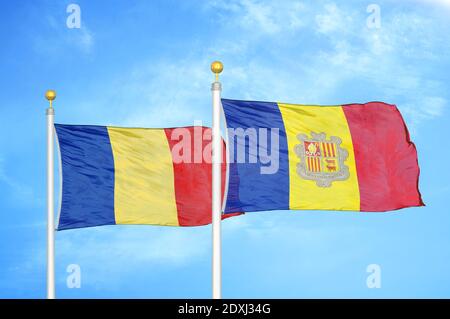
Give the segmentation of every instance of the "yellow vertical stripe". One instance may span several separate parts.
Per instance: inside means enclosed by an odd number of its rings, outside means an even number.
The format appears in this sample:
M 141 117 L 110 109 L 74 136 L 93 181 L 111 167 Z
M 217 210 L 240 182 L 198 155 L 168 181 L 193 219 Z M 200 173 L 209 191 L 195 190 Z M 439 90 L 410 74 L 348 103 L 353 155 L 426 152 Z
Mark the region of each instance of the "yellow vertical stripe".
M 113 152 L 115 172 L 115 187 L 114 192 L 115 218 L 117 224 L 150 224 L 179 226 L 174 185 L 174 175 L 172 158 L 170 148 L 164 130 L 160 129 L 151 129 L 123 128 L 107 127 Z
M 340 106 L 310 106 L 286 104 L 278 103 L 285 126 L 288 143 L 289 153 L 290 201 L 290 209 L 317 209 L 350 210 L 358 211 L 360 208 L 360 196 L 352 140 L 345 114 Z M 301 177 L 297 172 L 297 165 L 300 161 L 294 150 L 295 146 L 301 142 L 297 138 L 297 134 L 305 134 L 310 138 L 312 132 L 317 133 L 326 133 L 326 139 L 329 140 L 331 136 L 336 136 L 342 139 L 341 147 L 347 150 L 349 155 L 344 164 L 349 167 L 349 178 L 343 181 L 333 181 L 330 187 L 319 187 L 314 180 L 308 180 Z M 326 144 L 323 144 L 323 148 L 326 149 Z M 326 153 L 329 153 L 327 148 Z

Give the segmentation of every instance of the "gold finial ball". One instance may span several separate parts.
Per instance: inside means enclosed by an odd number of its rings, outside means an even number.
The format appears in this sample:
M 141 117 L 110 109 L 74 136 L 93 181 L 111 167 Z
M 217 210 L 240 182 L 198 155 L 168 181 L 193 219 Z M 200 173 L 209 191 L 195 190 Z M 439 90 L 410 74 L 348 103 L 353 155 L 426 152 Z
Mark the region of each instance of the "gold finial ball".
M 52 90 L 47 90 L 45 94 L 46 99 L 50 101 L 51 101 L 55 100 L 56 96 L 56 91 Z
M 218 74 L 222 72 L 223 70 L 223 64 L 219 61 L 214 61 L 213 63 L 212 61 L 211 67 L 211 71 L 216 74 Z

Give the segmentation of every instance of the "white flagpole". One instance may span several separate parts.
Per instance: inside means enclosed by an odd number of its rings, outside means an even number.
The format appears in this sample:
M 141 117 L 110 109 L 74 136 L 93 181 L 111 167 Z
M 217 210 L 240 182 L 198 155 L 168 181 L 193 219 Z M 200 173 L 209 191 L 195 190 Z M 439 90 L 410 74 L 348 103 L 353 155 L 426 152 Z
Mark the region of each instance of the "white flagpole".
M 47 254 L 47 299 L 55 299 L 55 283 L 54 260 L 54 235 L 55 231 L 54 222 L 54 110 L 52 106 L 52 102 L 56 97 L 56 92 L 52 90 L 48 90 L 45 95 L 46 98 L 49 102 L 49 106 L 46 111 L 47 123 L 47 209 Z
M 216 61 L 211 64 L 211 71 L 215 74 L 215 80 L 212 84 L 213 119 L 212 126 L 212 200 L 212 244 L 213 248 L 212 255 L 212 295 L 213 299 L 221 299 L 221 225 L 222 206 L 221 193 L 221 173 L 222 151 L 220 128 L 221 100 L 221 84 L 219 81 L 219 75 L 223 69 L 222 62 Z

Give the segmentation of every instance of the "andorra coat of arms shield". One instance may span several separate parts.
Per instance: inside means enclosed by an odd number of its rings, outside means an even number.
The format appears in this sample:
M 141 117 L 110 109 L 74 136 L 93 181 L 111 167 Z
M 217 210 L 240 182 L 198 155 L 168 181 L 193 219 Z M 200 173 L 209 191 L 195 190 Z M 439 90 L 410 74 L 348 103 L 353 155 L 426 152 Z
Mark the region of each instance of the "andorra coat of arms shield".
M 341 138 L 332 135 L 327 141 L 325 132 L 319 133 L 311 132 L 310 137 L 305 134 L 298 134 L 297 139 L 301 142 L 296 145 L 294 150 L 300 161 L 297 165 L 297 174 L 303 179 L 316 181 L 317 186 L 322 187 L 330 187 L 334 181 L 343 181 L 349 178 L 349 169 L 345 162 L 348 157 L 348 151 L 341 146 L 342 142 Z

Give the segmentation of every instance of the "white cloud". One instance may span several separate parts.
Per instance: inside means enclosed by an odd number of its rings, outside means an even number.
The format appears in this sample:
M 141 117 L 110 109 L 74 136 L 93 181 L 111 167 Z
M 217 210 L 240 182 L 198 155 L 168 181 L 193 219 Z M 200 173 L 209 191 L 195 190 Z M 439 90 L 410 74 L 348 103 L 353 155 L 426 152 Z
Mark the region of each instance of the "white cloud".
M 446 100 L 446 92 L 443 83 L 429 79 L 425 69 L 421 67 L 422 63 L 432 63 L 442 61 L 450 49 L 445 40 L 441 39 L 439 27 L 431 18 L 410 12 L 397 12 L 393 14 L 384 13 L 382 17 L 383 21 L 382 28 L 378 29 L 361 28 L 362 22 L 365 17 L 349 9 L 343 10 L 329 5 L 325 9 L 328 13 L 325 19 L 320 13 L 318 21 L 326 21 L 325 28 L 319 24 L 319 29 L 334 35 L 328 40 L 332 45 L 332 50 L 321 50 L 318 55 L 320 62 L 315 61 L 311 63 L 312 69 L 316 71 L 320 83 L 324 83 L 324 90 L 332 90 L 342 83 L 358 79 L 366 81 L 383 96 L 388 98 L 387 102 L 395 103 L 399 100 L 404 102 L 398 107 L 405 112 L 414 126 L 442 115 L 445 110 Z M 340 28 L 344 25 L 348 28 L 344 31 Z M 341 23 L 334 23 L 328 21 L 341 21 Z M 430 37 L 430 33 L 438 36 Z M 330 84 L 328 79 L 333 78 Z M 334 33 L 339 31 L 338 36 Z
M 77 28 L 69 29 L 66 25 L 65 21 L 61 21 L 50 15 L 45 18 L 46 25 L 49 29 L 45 35 L 41 33 L 34 34 L 32 39 L 33 43 L 33 47 L 35 51 L 44 55 L 56 55 L 61 54 L 65 51 L 74 49 L 87 55 L 91 53 L 95 45 L 95 38 L 94 34 L 84 22 L 82 23 L 81 28 Z
M 278 35 L 282 32 L 291 32 L 300 29 L 304 24 L 301 17 L 305 7 L 303 3 L 299 1 L 268 1 L 246 0 L 223 1 L 217 0 L 218 1 L 209 2 L 206 6 L 207 9 L 217 10 L 221 11 L 221 16 L 226 15 L 224 22 L 229 25 L 237 26 L 251 33 L 255 36 L 266 35 Z
M 205 119 L 205 110 L 209 109 L 209 87 L 212 77 L 208 64 L 217 57 L 225 57 L 225 71 L 223 75 L 224 96 L 246 99 L 256 99 L 277 100 L 302 103 L 329 104 L 358 102 L 342 95 L 344 85 L 363 81 L 380 95 L 371 98 L 393 103 L 406 100 L 413 94 L 416 101 L 426 100 L 431 96 L 445 101 L 442 83 L 430 81 L 419 65 L 408 65 L 418 60 L 435 62 L 444 57 L 447 48 L 445 39 L 432 39 L 429 34 L 441 35 L 431 18 L 411 12 L 382 12 L 383 24 L 381 29 L 370 29 L 366 27 L 367 14 L 365 7 L 357 8 L 332 3 L 312 5 L 295 2 L 237 0 L 233 1 L 215 1 L 205 5 L 205 13 L 221 19 L 217 40 L 201 50 L 197 48 L 186 49 L 190 53 L 175 63 L 163 60 L 143 62 L 127 75 L 121 77 L 119 89 L 115 91 L 117 108 L 128 108 L 127 116 L 120 118 L 119 125 L 144 126 L 170 126 L 191 124 L 194 120 Z M 408 114 L 416 124 L 433 118 L 433 114 L 421 107 L 414 107 L 414 111 Z M 312 52 L 309 45 L 308 38 L 321 42 Z M 414 102 L 398 106 L 402 109 L 411 109 Z M 442 112 L 446 109 L 441 106 L 438 110 Z M 268 57 L 261 55 L 261 49 Z M 279 50 L 278 46 L 288 47 Z
M 73 36 L 73 40 L 68 40 L 70 41 L 74 41 L 74 42 L 82 51 L 86 53 L 90 53 L 94 46 L 94 37 L 92 32 L 86 27 L 82 27 L 81 29 L 75 31 L 79 32 Z
M 410 124 L 410 129 L 415 132 L 418 124 L 424 121 L 431 120 L 438 117 L 442 116 L 448 103 L 447 100 L 441 97 L 429 96 L 415 98 L 406 104 L 401 107 L 402 111 L 411 118 L 413 122 Z
M 166 272 L 182 267 L 186 267 L 196 263 L 210 256 L 212 247 L 211 238 L 211 226 L 189 227 L 171 227 L 144 225 L 115 225 L 91 228 L 61 231 L 56 233 L 56 259 L 60 267 L 73 263 L 79 265 L 84 273 L 90 276 L 82 283 L 89 286 L 114 285 L 121 281 L 121 276 L 130 276 L 135 273 L 144 271 L 148 273 L 154 269 L 160 272 L 162 264 Z M 242 215 L 223 221 L 222 227 L 227 237 L 241 231 L 246 222 L 241 220 Z M 42 262 L 42 254 L 38 253 L 32 258 Z M 60 281 L 66 280 L 64 277 L 60 277 Z
M 337 7 L 337 5 L 333 3 L 324 5 L 324 10 L 325 12 L 317 14 L 315 17 L 315 19 L 317 26 L 317 32 L 327 34 L 341 31 L 339 32 L 344 32 L 348 29 L 348 25 L 352 23 L 352 18 L 347 12 L 347 14 Z
M 245 88 L 244 98 L 251 96 L 256 98 L 271 95 L 271 100 L 275 98 L 303 99 L 303 103 L 322 103 L 342 91 L 342 85 L 351 81 L 366 81 L 384 98 L 389 97 L 388 103 L 410 96 L 413 92 L 418 99 L 430 96 L 445 96 L 445 91 L 440 83 L 431 85 L 421 66 L 415 61 L 440 62 L 449 50 L 448 40 L 431 17 L 410 11 L 393 11 L 383 10 L 382 17 L 383 22 L 381 29 L 369 29 L 366 25 L 367 13 L 364 7 L 352 7 L 334 3 L 311 5 L 303 5 L 297 13 L 296 19 L 309 22 L 287 38 L 284 34 L 285 19 L 276 20 L 277 12 L 290 7 L 287 3 L 279 10 L 277 1 L 265 1 L 264 6 L 273 8 L 272 20 L 276 25 L 271 34 L 254 26 L 251 33 L 240 33 L 238 39 L 251 44 L 246 51 L 241 53 L 237 62 L 240 66 L 232 69 L 237 76 L 229 86 Z M 278 66 L 274 68 L 272 62 L 259 56 L 258 48 L 264 47 L 270 37 L 270 49 L 265 48 Z M 253 18 L 247 17 L 247 21 L 258 21 L 260 14 L 256 14 Z M 241 24 L 237 23 L 234 34 L 239 30 L 245 29 Z M 242 15 L 251 15 L 253 11 L 244 9 Z M 288 50 L 277 50 L 277 46 L 285 47 L 289 44 Z M 315 44 L 316 51 L 311 51 L 311 43 Z M 236 10 L 241 2 L 233 2 Z M 227 37 L 221 37 L 221 41 L 227 42 Z M 314 20 L 307 20 L 311 16 Z
M 425 114 L 429 115 L 431 117 L 438 117 L 442 115 L 447 104 L 447 102 L 444 98 L 440 97 L 427 97 L 424 101 L 423 106 Z
M 133 263 L 130 267 L 139 267 L 140 264 L 148 266 L 155 266 L 155 264 L 168 264 L 176 266 L 194 262 L 196 258 L 208 252 L 210 232 L 208 227 L 195 228 L 164 227 L 152 226 L 106 226 L 94 228 L 57 232 L 57 243 L 59 258 L 72 261 L 81 265 L 90 264 L 92 260 L 97 260 L 101 268 L 106 260 L 126 260 Z M 122 265 L 108 265 L 108 269 L 114 268 L 116 272 L 121 271 Z M 89 249 L 80 249 L 80 247 L 89 247 Z
M 123 125 L 131 126 L 156 127 L 165 127 L 187 125 L 192 125 L 194 121 L 204 119 L 204 107 L 209 105 L 209 100 L 204 97 L 208 95 L 210 88 L 210 83 L 213 77 L 209 67 L 210 62 L 206 59 L 197 57 L 179 61 L 175 63 L 166 61 L 157 63 L 153 62 L 145 63 L 132 71 L 120 93 L 129 96 L 129 100 L 137 100 L 130 110 L 129 115 L 121 121 Z
M 419 0 L 419 1 L 424 3 L 429 4 L 440 6 L 450 9 L 450 0 Z

